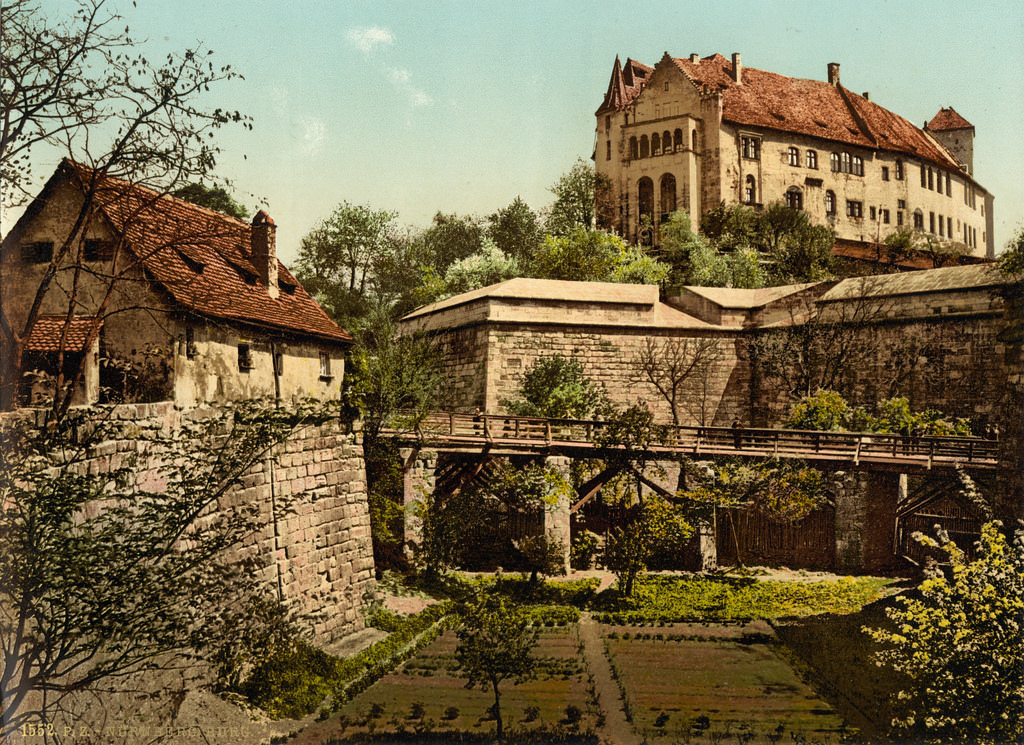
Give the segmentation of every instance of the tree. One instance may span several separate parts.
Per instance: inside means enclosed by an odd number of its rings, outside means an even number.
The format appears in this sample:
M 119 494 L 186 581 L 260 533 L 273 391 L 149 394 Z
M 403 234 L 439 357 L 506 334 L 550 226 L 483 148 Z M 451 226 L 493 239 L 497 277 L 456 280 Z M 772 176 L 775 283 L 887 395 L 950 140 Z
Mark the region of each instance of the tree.
M 668 404 L 674 425 L 680 426 L 685 412 L 701 426 L 708 425 L 709 408 L 713 399 L 712 390 L 714 372 L 723 355 L 721 340 L 713 338 L 677 338 L 647 339 L 632 361 L 631 382 L 648 384 L 654 388 L 662 399 Z
M 264 528 L 267 517 L 256 503 L 226 499 L 252 468 L 299 427 L 333 416 L 331 410 L 305 404 L 289 411 L 259 402 L 247 402 L 184 423 L 175 431 L 148 430 L 141 433 L 126 424 L 76 412 L 43 428 L 30 427 L 24 419 L 6 421 L 0 431 L 0 650 L 4 656 L 0 680 L 0 739 L 6 741 L 27 721 L 54 724 L 80 696 L 101 695 L 135 672 L 180 666 L 182 658 L 214 661 L 227 676 L 234 668 L 236 640 L 260 635 L 248 610 L 275 604 L 262 583 L 262 559 L 252 553 L 231 553 Z M 121 451 L 106 470 L 96 459 L 116 441 L 133 440 L 133 454 Z M 294 498 L 278 496 L 274 517 L 286 515 Z
M 770 259 L 769 282 L 774 285 L 825 280 L 833 276 L 835 260 L 832 251 L 835 240 L 835 232 L 826 226 L 812 224 L 806 212 L 778 203 L 769 206 L 759 217 L 757 229 L 761 239 L 759 247 Z
M 493 710 L 496 720 L 496 737 L 500 740 L 504 738 L 503 720 L 501 711 L 500 684 L 507 680 L 522 682 L 532 675 L 537 663 L 532 653 L 537 641 L 537 632 L 531 629 L 527 615 L 500 595 L 479 595 L 475 600 L 462 606 L 459 612 L 458 645 L 456 649 L 456 658 L 460 666 L 459 673 L 467 679 L 467 687 L 490 685 L 494 698 Z
M 419 236 L 424 263 L 442 274 L 454 263 L 480 252 L 483 248 L 484 230 L 478 218 L 470 216 L 447 215 L 439 212 L 433 217 L 433 223 Z
M 241 220 L 250 220 L 251 216 L 246 209 L 235 200 L 224 187 L 218 185 L 208 186 L 199 182 L 195 182 L 178 189 L 174 192 L 173 196 L 204 207 L 223 213 Z
M 669 267 L 653 259 L 641 248 L 627 245 L 621 238 L 601 231 L 592 231 L 577 227 L 557 236 L 547 235 L 528 268 L 529 276 L 540 278 L 577 281 L 656 284 L 667 276 Z
M 501 404 L 511 413 L 516 415 L 583 419 L 593 417 L 605 406 L 606 398 L 603 388 L 591 381 L 584 373 L 582 365 L 577 359 L 556 354 L 539 358 L 523 376 L 517 394 L 512 398 L 502 400 Z
M 225 123 L 249 125 L 248 118 L 236 111 L 200 106 L 213 85 L 239 77 L 230 67 L 214 67 L 209 52 L 200 46 L 169 54 L 159 66 L 131 52 L 134 41 L 117 16 L 106 13 L 105 0 L 78 0 L 72 19 L 57 21 L 34 0 L 14 0 L 0 6 L 0 23 L 5 31 L 0 57 L 3 126 L 0 130 L 0 170 L 5 204 L 24 198 L 31 151 L 40 144 L 63 150 L 77 165 L 83 198 L 76 214 L 70 216 L 68 229 L 55 241 L 53 255 L 39 283 L 24 322 L 14 323 L 5 307 L 0 316 L 5 357 L 0 376 L 0 398 L 9 406 L 20 380 L 24 343 L 39 317 L 44 298 L 57 283 L 71 289 L 67 294 L 68 318 L 83 311 L 78 289 L 83 271 L 84 227 L 92 220 L 97 191 L 109 176 L 153 189 L 153 201 L 213 172 L 219 151 L 211 137 Z M 65 410 L 83 366 L 64 374 L 64 343 L 58 353 L 57 390 L 52 407 L 55 414 Z M 109 292 L 98 304 L 98 316 L 105 314 L 115 287 L 132 275 L 132 266 L 104 278 Z M 125 263 L 129 255 L 118 242 L 113 251 Z M 84 346 L 91 346 L 99 332 L 98 323 Z M 0 287 L 17 280 L 3 275 Z M 18 242 L 5 241 L 5 250 Z
M 525 266 L 544 242 L 544 232 L 537 215 L 518 195 L 513 202 L 488 217 L 487 235 L 502 253 Z
M 605 565 L 616 574 L 618 586 L 624 596 L 632 596 L 636 577 L 648 568 L 666 568 L 674 557 L 682 553 L 693 534 L 693 527 L 681 510 L 659 496 L 648 496 L 644 501 L 635 505 L 628 511 L 624 525 L 612 529 L 608 536 L 605 554 Z
M 477 253 L 453 263 L 445 273 L 442 292 L 438 294 L 435 300 L 466 292 L 508 280 L 519 275 L 519 265 L 516 259 L 504 254 L 491 239 L 484 239 L 481 250 Z
M 562 175 L 550 189 L 556 198 L 551 208 L 546 224 L 547 231 L 554 235 L 564 235 L 578 228 L 589 231 L 594 224 L 596 206 L 601 205 L 602 211 L 606 211 L 607 193 L 611 190 L 606 176 L 597 174 L 592 164 L 579 158 L 568 172 Z M 607 216 L 599 216 L 598 225 L 608 224 Z
M 949 568 L 931 567 L 915 595 L 903 595 L 887 611 L 894 628 L 865 628 L 875 641 L 885 646 L 876 656 L 878 666 L 891 668 L 909 677 L 912 685 L 896 697 L 903 714 L 892 722 L 901 738 L 934 742 L 1010 743 L 1024 740 L 1024 531 L 1018 529 L 1011 543 L 1002 533 L 999 521 L 984 524 L 975 561 L 968 561 L 965 553 L 944 535 L 938 541 L 916 533 L 918 541 L 943 553 Z
M 396 214 L 362 205 L 352 205 L 346 201 L 337 206 L 329 217 L 323 220 L 303 238 L 295 268 L 297 277 L 311 294 L 315 295 L 330 310 L 333 317 L 348 324 L 365 313 L 375 275 L 373 271 L 375 262 L 387 252 Z

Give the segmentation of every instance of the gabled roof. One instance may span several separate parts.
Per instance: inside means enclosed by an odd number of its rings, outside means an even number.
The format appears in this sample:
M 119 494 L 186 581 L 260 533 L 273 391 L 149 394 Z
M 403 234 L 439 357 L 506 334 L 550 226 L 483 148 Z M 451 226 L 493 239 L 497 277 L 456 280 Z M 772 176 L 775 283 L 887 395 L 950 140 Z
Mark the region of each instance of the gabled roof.
M 926 125 L 926 129 L 932 131 L 943 131 L 963 129 L 974 129 L 973 125 L 951 107 L 943 107 Z
M 75 353 L 84 351 L 85 343 L 98 326 L 102 328 L 103 320 L 97 317 L 73 317 L 69 324 L 65 315 L 43 315 L 37 319 L 24 345 L 25 350 L 39 352 L 58 352 L 61 348 L 61 338 L 64 334 L 63 351 Z
M 608 88 L 603 103 L 596 113 L 603 113 L 607 111 L 620 111 L 626 108 L 636 97 L 642 89 L 654 68 L 628 58 L 624 67 L 621 64 L 617 55 Z
M 94 202 L 115 233 L 124 235 L 127 248 L 152 280 L 166 291 L 181 309 L 201 316 L 270 328 L 278 331 L 342 343 L 352 342 L 352 336 L 334 322 L 282 264 L 278 263 L 279 298 L 272 298 L 251 260 L 252 224 L 115 178 L 108 177 L 99 181 Z M 93 173 L 89 170 L 65 160 L 57 172 L 81 187 Z
M 822 81 L 794 78 L 751 67 L 742 67 L 741 84 L 734 81 L 732 61 L 718 53 L 693 61 L 689 58 L 668 58 L 705 95 L 721 94 L 724 121 L 737 125 L 769 129 L 834 141 L 860 147 L 903 153 L 959 171 L 961 166 L 944 148 L 908 120 L 837 84 Z M 625 90 L 625 97 L 614 108 L 624 109 L 633 103 L 641 93 L 642 87 Z M 604 106 L 610 105 L 607 93 Z

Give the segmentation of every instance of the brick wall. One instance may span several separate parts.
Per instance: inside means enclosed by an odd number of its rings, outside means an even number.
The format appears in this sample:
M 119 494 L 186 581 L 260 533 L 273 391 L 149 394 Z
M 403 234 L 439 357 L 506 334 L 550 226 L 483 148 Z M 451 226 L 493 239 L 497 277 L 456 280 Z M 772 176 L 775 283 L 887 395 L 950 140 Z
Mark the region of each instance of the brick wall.
M 316 641 L 322 644 L 364 627 L 359 607 L 364 592 L 373 588 L 373 558 L 360 433 L 349 434 L 335 421 L 319 425 L 300 428 L 269 457 L 254 465 L 237 486 L 224 497 L 222 508 L 254 503 L 259 505 L 262 529 L 248 536 L 226 556 L 228 560 L 260 558 L 267 584 L 277 588 L 288 607 L 311 618 Z M 128 425 L 125 438 L 99 443 L 88 467 L 101 472 L 122 466 L 129 454 L 145 453 L 146 432 L 172 432 L 185 419 L 204 416 L 204 410 L 179 411 L 170 401 L 150 404 L 125 404 L 112 409 L 111 417 Z M 149 455 L 136 472 L 147 488 L 160 488 L 159 456 Z M 42 416 L 44 412 L 22 411 L 4 416 Z M 279 506 L 290 500 L 292 509 L 285 515 Z M 276 521 L 274 505 L 279 507 Z

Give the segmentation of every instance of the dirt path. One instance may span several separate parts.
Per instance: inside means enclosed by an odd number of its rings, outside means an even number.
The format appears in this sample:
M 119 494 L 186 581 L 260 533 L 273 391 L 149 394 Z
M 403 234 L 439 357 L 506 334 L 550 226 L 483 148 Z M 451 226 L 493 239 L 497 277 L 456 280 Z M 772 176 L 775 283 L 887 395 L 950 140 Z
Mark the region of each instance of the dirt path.
M 640 745 L 641 741 L 626 718 L 618 687 L 612 675 L 611 667 L 605 653 L 598 629 L 598 624 L 589 613 L 584 612 L 579 622 L 579 636 L 584 648 L 583 652 L 588 668 L 594 677 L 598 703 L 605 716 L 605 724 L 597 729 L 597 733 L 601 740 L 612 745 Z

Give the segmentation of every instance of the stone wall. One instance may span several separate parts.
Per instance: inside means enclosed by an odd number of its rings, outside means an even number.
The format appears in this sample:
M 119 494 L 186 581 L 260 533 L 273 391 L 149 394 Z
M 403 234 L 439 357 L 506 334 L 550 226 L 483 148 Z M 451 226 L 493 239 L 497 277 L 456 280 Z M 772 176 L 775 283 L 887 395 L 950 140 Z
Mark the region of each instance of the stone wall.
M 292 610 L 311 618 L 316 642 L 322 645 L 365 626 L 359 607 L 364 593 L 373 588 L 373 559 L 361 435 L 347 433 L 337 422 L 299 428 L 269 456 L 252 467 L 240 484 L 226 495 L 221 508 L 257 503 L 263 528 L 247 537 L 226 555 L 228 561 L 257 558 L 264 567 L 264 578 Z M 122 467 L 128 457 L 140 452 L 145 459 L 135 470 L 146 488 L 160 488 L 159 456 L 145 453 L 146 432 L 173 433 L 186 419 L 203 417 L 209 410 L 180 411 L 170 401 L 150 404 L 127 404 L 112 408 L 111 418 L 127 425 L 125 438 L 99 443 L 87 467 L 102 472 Z M 290 502 L 291 511 L 276 510 L 283 502 Z M 29 410 L 3 416 L 31 416 Z M 40 421 L 45 412 L 38 410 Z

